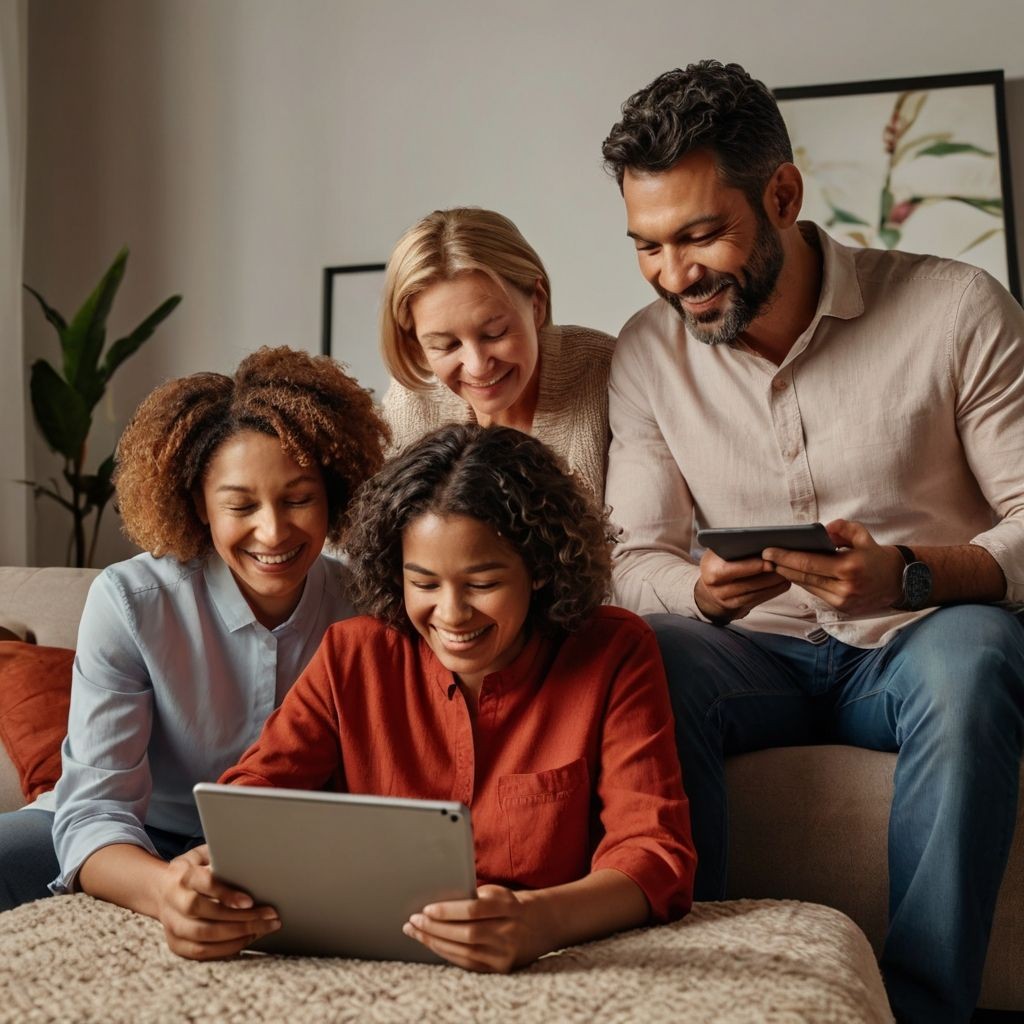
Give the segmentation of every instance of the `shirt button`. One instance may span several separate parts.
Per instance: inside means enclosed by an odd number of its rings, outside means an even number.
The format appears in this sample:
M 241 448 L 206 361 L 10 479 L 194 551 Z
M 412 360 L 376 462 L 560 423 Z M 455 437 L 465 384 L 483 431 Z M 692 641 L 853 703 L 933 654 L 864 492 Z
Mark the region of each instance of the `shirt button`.
M 778 377 L 773 380 L 772 387 L 777 391 L 784 391 L 788 385 L 786 379 Z

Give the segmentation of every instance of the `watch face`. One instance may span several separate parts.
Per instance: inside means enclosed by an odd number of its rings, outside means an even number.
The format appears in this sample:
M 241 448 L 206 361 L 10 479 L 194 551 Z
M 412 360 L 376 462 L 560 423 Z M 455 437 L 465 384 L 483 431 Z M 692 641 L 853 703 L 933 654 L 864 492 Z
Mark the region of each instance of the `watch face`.
M 932 585 L 932 574 L 928 566 L 924 562 L 916 561 L 905 567 L 903 579 L 904 598 L 902 604 L 909 610 L 916 611 L 928 606 L 931 595 Z

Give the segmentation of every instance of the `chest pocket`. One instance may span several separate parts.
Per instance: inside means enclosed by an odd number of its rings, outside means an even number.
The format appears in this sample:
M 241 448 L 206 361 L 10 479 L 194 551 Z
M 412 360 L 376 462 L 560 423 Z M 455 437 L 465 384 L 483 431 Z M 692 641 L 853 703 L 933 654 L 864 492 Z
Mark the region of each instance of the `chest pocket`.
M 589 872 L 590 850 L 589 823 L 591 794 L 586 759 L 580 758 L 560 767 L 535 773 L 505 775 L 498 779 L 499 804 L 506 820 L 511 865 L 514 883 L 525 887 L 536 888 L 566 883 L 582 877 Z

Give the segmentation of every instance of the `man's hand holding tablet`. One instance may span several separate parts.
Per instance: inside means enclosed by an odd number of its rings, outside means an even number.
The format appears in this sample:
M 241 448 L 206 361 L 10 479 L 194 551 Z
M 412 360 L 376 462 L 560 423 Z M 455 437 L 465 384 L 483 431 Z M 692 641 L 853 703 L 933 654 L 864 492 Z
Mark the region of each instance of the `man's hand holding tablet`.
M 893 545 L 879 545 L 862 523 L 837 519 L 825 525 L 818 523 L 809 525 L 698 531 L 698 542 L 707 548 L 700 562 L 701 577 L 693 591 L 698 608 L 707 618 L 723 624 L 745 616 L 754 607 L 785 592 L 793 584 L 847 614 L 869 613 L 893 606 L 902 594 L 903 557 Z

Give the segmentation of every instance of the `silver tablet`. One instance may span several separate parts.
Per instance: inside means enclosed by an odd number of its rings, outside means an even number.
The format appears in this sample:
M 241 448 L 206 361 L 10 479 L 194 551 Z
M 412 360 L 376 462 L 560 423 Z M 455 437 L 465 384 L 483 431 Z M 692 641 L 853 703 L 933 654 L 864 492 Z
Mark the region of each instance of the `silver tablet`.
M 441 959 L 401 931 L 409 916 L 434 901 L 475 897 L 475 865 L 469 808 L 457 803 L 200 783 L 193 788 L 215 876 L 279 911 L 282 928 L 256 942 L 249 948 L 276 953 L 326 955 L 436 963 Z

